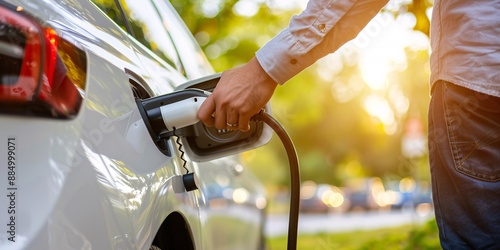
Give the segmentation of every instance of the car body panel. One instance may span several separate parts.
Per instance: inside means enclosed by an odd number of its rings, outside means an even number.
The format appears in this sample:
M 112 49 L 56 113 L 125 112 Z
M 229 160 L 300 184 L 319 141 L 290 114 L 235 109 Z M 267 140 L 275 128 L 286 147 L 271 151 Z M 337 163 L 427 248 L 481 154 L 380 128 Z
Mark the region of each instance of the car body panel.
M 200 203 L 200 214 L 203 227 L 203 246 L 207 249 L 228 250 L 241 248 L 241 242 L 246 242 L 245 249 L 261 249 L 262 242 L 258 240 L 254 240 L 248 241 L 248 239 L 262 239 L 263 230 L 255 230 L 259 228 L 263 229 L 263 225 L 261 219 L 265 218 L 264 209 L 266 205 L 265 192 L 262 186 L 256 185 L 257 179 L 251 172 L 243 167 L 236 159 L 225 158 L 204 163 L 198 163 L 197 174 L 205 181 L 201 183 L 200 188 L 203 194 Z

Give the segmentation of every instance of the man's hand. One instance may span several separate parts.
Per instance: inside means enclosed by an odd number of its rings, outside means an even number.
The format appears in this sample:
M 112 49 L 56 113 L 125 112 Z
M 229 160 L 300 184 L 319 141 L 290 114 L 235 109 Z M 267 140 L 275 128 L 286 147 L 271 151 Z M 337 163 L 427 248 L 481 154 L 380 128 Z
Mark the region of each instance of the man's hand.
M 198 113 L 198 117 L 205 125 L 210 127 L 214 126 L 218 129 L 239 129 L 247 132 L 250 128 L 249 124 L 250 118 L 261 110 L 271 98 L 277 85 L 277 84 L 262 68 L 255 57 L 246 64 L 238 68 L 231 69 L 223 72 L 221 78 L 213 92 L 205 101 L 202 105 Z

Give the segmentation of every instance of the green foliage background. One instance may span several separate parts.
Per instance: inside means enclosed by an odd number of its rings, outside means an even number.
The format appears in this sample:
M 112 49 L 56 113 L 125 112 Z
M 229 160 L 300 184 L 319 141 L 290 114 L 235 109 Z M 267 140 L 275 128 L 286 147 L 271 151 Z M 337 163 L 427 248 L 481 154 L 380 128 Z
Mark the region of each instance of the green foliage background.
M 354 250 L 386 250 L 390 249 L 399 250 L 432 250 L 441 249 L 439 241 L 437 225 L 435 220 L 431 220 L 423 224 L 406 225 L 393 228 L 382 228 L 374 230 L 369 230 L 328 234 L 323 233 L 311 235 L 299 235 L 297 249 L 307 249 L 324 250 L 331 249 Z M 268 240 L 269 249 L 274 250 L 283 249 L 287 242 L 287 237 L 272 238 Z
M 424 181 L 429 179 L 426 153 L 417 157 L 409 158 L 402 153 L 401 147 L 405 124 L 409 118 L 415 118 L 421 122 L 426 135 L 427 111 L 429 96 L 428 49 L 413 50 L 406 48 L 407 67 L 403 70 L 391 71 L 388 76 L 392 84 L 397 84 L 403 96 L 409 100 L 409 107 L 407 113 L 395 118 L 396 129 L 391 133 L 386 133 L 383 123 L 365 111 L 364 103 L 367 97 L 373 93 L 387 98 L 390 94 L 388 89 L 373 90 L 365 85 L 352 90 L 347 86 L 347 93 L 353 96 L 347 101 L 339 102 L 332 93 L 332 86 L 359 78 L 360 72 L 356 53 L 341 58 L 341 70 L 337 72 L 333 71 L 329 80 L 319 76 L 320 65 L 316 64 L 307 69 L 282 86 L 278 88 L 272 99 L 273 114 L 283 125 L 291 136 L 299 153 L 302 180 L 313 180 L 319 183 L 327 183 L 340 186 L 348 178 L 368 176 L 380 176 L 384 180 L 392 180 L 412 176 Z M 172 3 L 197 39 L 214 67 L 219 72 L 242 64 L 250 60 L 256 51 L 286 26 L 293 15 L 300 13 L 302 7 L 291 1 L 287 7 L 278 0 L 173 0 Z M 243 154 L 244 159 L 262 181 L 270 187 L 277 185 L 287 185 L 289 177 L 286 155 L 280 142 L 275 138 L 265 147 Z M 432 4 L 427 0 L 404 0 L 383 11 L 396 17 L 410 12 L 415 19 L 414 31 L 429 35 L 429 21 L 427 11 Z M 237 7 L 244 2 L 252 3 L 247 15 L 237 15 Z

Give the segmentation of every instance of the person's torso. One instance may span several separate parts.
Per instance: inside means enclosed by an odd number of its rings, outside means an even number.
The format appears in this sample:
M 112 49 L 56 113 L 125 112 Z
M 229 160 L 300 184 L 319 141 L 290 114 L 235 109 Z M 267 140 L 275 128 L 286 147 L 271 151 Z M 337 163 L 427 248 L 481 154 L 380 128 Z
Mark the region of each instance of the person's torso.
M 500 0 L 470 0 L 448 1 L 435 0 L 431 23 L 431 45 L 432 51 L 430 63 L 431 67 L 431 85 L 440 79 L 480 92 L 500 97 Z

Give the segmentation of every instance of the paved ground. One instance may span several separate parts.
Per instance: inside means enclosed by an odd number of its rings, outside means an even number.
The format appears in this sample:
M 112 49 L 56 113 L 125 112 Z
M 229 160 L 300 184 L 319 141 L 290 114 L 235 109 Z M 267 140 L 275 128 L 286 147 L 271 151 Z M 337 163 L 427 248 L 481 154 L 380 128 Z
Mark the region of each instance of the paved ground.
M 343 214 L 301 214 L 299 218 L 299 234 L 309 234 L 323 232 L 327 233 L 332 232 L 337 232 L 359 230 L 364 230 L 396 226 L 405 224 L 425 222 L 433 217 L 433 212 L 429 211 L 428 213 L 419 215 L 410 211 L 387 211 L 383 212 L 355 212 Z M 274 237 L 288 234 L 288 214 L 280 215 L 269 215 L 265 232 L 268 237 Z

